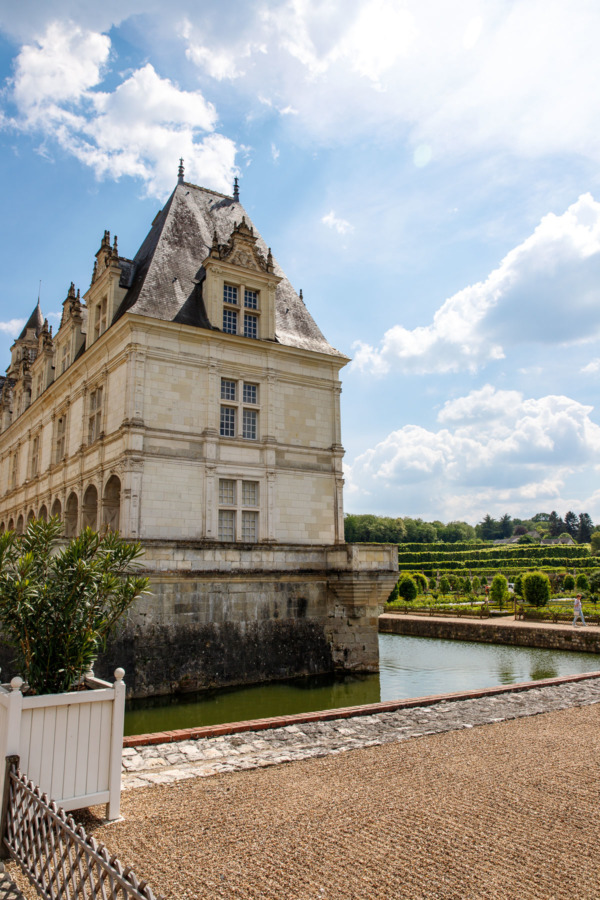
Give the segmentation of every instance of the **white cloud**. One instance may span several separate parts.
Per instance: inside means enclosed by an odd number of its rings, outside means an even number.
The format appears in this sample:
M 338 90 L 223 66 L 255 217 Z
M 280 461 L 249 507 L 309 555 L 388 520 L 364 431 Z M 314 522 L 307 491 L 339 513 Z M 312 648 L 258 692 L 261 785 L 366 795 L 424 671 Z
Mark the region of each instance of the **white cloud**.
M 600 370 L 600 358 L 596 358 L 591 360 L 588 364 L 580 369 L 581 373 L 590 374 L 597 374 Z
M 110 40 L 104 35 L 84 30 L 73 24 L 52 23 L 38 42 L 23 47 L 17 59 L 12 97 L 18 111 L 12 122 L 13 127 L 41 133 L 49 144 L 55 139 L 63 149 L 94 169 L 97 176 L 118 178 L 125 175 L 143 179 L 148 193 L 161 197 L 174 186 L 177 158 L 184 156 L 187 177 L 222 191 L 230 191 L 235 169 L 235 144 L 228 138 L 215 132 L 218 117 L 215 108 L 199 91 L 183 91 L 171 80 L 160 77 L 150 63 L 134 71 L 111 91 L 98 90 L 110 53 Z
M 493 270 L 485 281 L 468 286 L 445 301 L 435 314 L 432 323 L 409 330 L 397 324 L 386 332 L 379 348 L 357 341 L 354 366 L 374 374 L 383 374 L 391 370 L 410 371 L 415 373 L 473 371 L 506 355 L 506 349 L 520 343 L 566 344 L 593 339 L 600 334 L 600 204 L 585 193 L 561 215 L 547 214 L 530 236 L 507 254 L 497 269 Z
M 374 447 L 361 454 L 346 468 L 347 504 L 373 511 L 385 510 L 396 515 L 419 515 L 446 520 L 457 518 L 475 521 L 487 512 L 504 512 L 509 504 L 513 515 L 532 513 L 531 501 L 552 507 L 558 502 L 569 478 L 578 473 L 592 472 L 600 450 L 600 427 L 591 420 L 592 408 L 567 397 L 553 395 L 531 400 L 518 391 L 501 391 L 487 385 L 463 397 L 447 402 L 438 416 L 439 430 L 430 430 L 414 425 L 407 425 L 391 433 Z
M 330 228 L 334 229 L 339 234 L 346 234 L 354 230 L 354 226 L 346 220 L 337 216 L 333 209 L 329 213 L 322 217 L 321 222 Z
M 278 160 L 280 155 L 280 151 L 274 143 L 271 143 L 271 152 L 272 158 L 276 163 Z
M 12 319 L 5 322 L 0 322 L 0 332 L 4 333 L 16 338 L 23 328 L 25 324 L 26 319 Z

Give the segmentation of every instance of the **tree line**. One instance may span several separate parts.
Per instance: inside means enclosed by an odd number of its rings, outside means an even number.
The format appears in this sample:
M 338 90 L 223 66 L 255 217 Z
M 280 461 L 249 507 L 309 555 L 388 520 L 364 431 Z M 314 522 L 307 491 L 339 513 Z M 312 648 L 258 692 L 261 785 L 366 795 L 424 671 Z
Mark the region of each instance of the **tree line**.
M 589 514 L 568 511 L 563 518 L 554 511 L 550 513 L 538 513 L 530 519 L 522 519 L 505 514 L 497 519 L 487 514 L 475 527 L 463 521 L 452 521 L 446 524 L 439 521 L 427 522 L 419 518 L 401 517 L 397 518 L 376 516 L 372 514 L 345 515 L 345 538 L 346 542 L 415 543 L 427 543 L 442 542 L 451 544 L 463 541 L 483 540 L 488 541 L 509 538 L 515 536 L 523 537 L 529 532 L 536 531 L 542 538 L 555 537 L 567 532 L 578 544 L 591 542 L 595 526 Z

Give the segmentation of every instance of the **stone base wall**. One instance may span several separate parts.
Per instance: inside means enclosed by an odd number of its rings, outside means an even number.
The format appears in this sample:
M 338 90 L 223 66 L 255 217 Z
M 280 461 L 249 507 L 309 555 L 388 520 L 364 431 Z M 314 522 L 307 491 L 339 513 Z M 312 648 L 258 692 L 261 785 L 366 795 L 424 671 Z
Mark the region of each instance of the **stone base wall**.
M 600 634 L 583 628 L 574 629 L 570 626 L 553 625 L 552 627 L 538 628 L 534 625 L 526 625 L 494 624 L 492 620 L 447 620 L 433 619 L 427 616 L 408 618 L 391 614 L 383 614 L 379 620 L 379 632 L 443 639 L 462 640 L 560 650 L 572 650 L 583 652 L 600 653 Z
M 287 545 L 249 547 L 229 544 L 144 541 L 143 567 L 150 580 L 150 594 L 137 602 L 94 666 L 99 677 L 109 677 L 117 666 L 125 668 L 128 696 L 140 697 L 287 678 L 299 675 L 328 673 L 337 669 L 364 672 L 379 671 L 377 621 L 397 577 L 397 548 L 393 545 L 337 545 L 326 547 Z M 3 681 L 15 674 L 9 655 L 0 648 Z

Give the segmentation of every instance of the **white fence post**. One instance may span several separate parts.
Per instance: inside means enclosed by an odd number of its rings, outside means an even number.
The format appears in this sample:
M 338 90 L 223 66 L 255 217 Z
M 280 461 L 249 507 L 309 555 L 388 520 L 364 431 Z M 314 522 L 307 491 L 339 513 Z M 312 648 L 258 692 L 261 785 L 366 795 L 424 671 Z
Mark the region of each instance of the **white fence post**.
M 0 759 L 4 760 L 8 756 L 15 756 L 19 755 L 21 720 L 23 697 L 21 690 L 23 679 L 16 675 L 10 682 L 11 691 L 2 693 L 2 701 L 4 720 L 4 728 L 0 729 Z M 0 766 L 0 797 L 3 791 L 5 775 L 4 766 Z
M 112 710 L 112 723 L 110 753 L 110 763 L 109 786 L 110 797 L 107 806 L 107 819 L 110 821 L 120 818 L 120 800 L 123 742 L 125 699 L 126 688 L 123 680 L 125 673 L 122 668 L 117 668 L 114 673 L 116 680 L 113 687 L 115 695 Z

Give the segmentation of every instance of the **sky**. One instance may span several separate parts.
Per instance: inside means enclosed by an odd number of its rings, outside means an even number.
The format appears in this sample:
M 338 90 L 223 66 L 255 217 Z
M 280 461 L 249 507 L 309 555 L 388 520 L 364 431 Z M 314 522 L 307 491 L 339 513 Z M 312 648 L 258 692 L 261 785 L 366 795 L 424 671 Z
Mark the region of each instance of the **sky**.
M 38 300 L 55 331 L 70 282 L 86 291 L 104 228 L 118 235 L 120 253 L 132 258 L 176 181 L 179 156 L 185 159 L 185 179 L 227 194 L 238 175 L 241 201 L 328 340 L 353 360 L 341 371 L 346 512 L 477 522 L 486 514 L 528 517 L 538 512 L 587 512 L 600 523 L 600 95 L 600 5 L 594 0 L 261 0 L 103 0 L 0 0 L 0 196 L 2 200 L 0 353 L 8 365 L 10 345 Z

